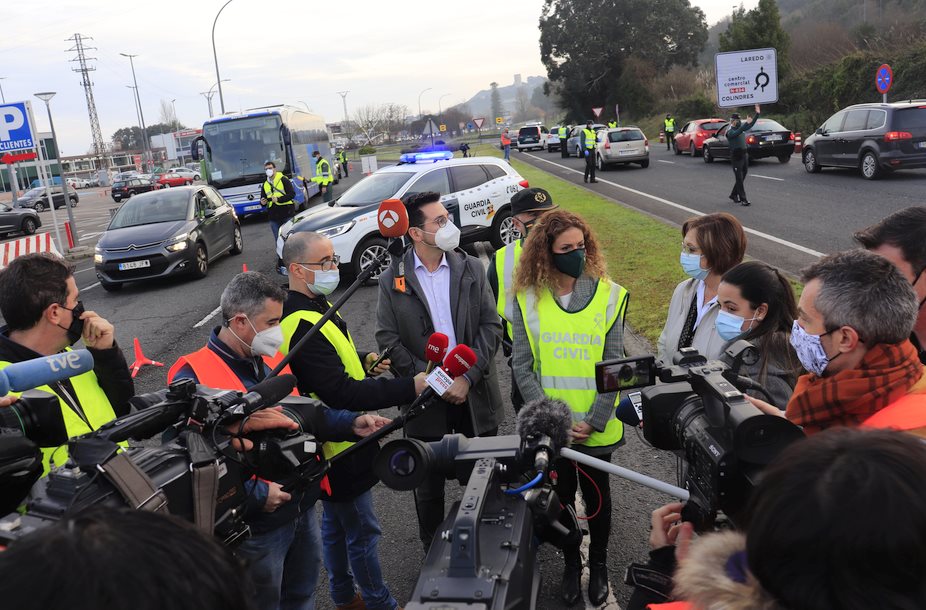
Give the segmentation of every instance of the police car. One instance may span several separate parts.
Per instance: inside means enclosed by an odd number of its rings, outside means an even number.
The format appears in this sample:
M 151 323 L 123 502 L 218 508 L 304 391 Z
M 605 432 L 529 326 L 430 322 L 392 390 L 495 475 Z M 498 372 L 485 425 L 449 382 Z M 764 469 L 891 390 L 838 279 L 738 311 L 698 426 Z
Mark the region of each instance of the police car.
M 530 185 L 508 163 L 493 157 L 454 158 L 451 151 L 404 154 L 399 164 L 380 169 L 353 186 L 328 206 L 318 206 L 297 215 L 281 227 L 277 243 L 277 252 L 280 257 L 286 239 L 292 232 L 315 231 L 330 238 L 341 261 L 340 269 L 356 276 L 387 247 L 378 230 L 377 210 L 383 200 L 402 197 L 410 193 L 431 191 L 440 193 L 442 202 L 461 231 L 461 244 L 489 240 L 496 249 L 516 239 L 510 211 L 510 200 L 513 194 Z

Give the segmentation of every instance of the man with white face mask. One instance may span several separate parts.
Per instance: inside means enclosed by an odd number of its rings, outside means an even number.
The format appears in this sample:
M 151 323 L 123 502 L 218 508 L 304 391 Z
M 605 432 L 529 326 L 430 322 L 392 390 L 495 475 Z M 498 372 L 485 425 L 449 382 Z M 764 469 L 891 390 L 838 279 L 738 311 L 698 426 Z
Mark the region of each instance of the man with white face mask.
M 495 355 L 501 340 L 502 326 L 482 262 L 458 249 L 461 232 L 441 202 L 439 192 L 409 194 L 405 199 L 409 220 L 408 236 L 414 246 L 401 257 L 393 257 L 391 264 L 380 276 L 376 339 L 380 349 L 392 348 L 391 357 L 394 369 L 401 375 L 411 375 L 426 370 L 425 349 L 430 335 L 435 332 L 443 333 L 449 340 L 448 351 L 460 343 L 471 347 L 477 355 L 477 363 L 465 375 L 456 378 L 440 400 L 435 400 L 422 415 L 405 425 L 407 436 L 429 441 L 438 440 L 446 433 L 461 433 L 468 437 L 494 435 L 505 416 L 495 368 Z M 432 477 L 415 491 L 419 522 L 419 535 L 426 550 L 445 515 L 443 476 Z

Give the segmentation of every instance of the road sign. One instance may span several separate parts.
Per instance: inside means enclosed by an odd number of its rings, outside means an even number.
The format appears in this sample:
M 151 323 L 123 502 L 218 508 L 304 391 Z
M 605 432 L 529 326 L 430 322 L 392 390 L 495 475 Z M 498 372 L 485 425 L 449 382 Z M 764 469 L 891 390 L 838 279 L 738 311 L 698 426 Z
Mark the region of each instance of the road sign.
M 141 171 L 142 167 L 142 159 L 141 155 L 133 155 L 133 163 L 137 171 Z
M 447 131 L 447 127 L 446 124 L 441 124 L 439 127 L 439 131 L 442 132 L 442 133 Z
M 619 127 L 620 125 L 620 111 L 619 104 L 615 104 L 615 116 Z
M 890 89 L 893 83 L 893 73 L 891 67 L 887 64 L 883 64 L 878 69 L 876 73 L 876 87 L 879 93 L 886 94 Z
M 592 110 L 596 118 L 599 118 L 603 111 L 603 107 L 593 107 Z
M 474 117 L 473 122 L 477 129 L 482 129 L 480 128 L 484 125 L 485 118 L 475 118 Z
M 778 102 L 777 54 L 774 48 L 719 53 L 715 54 L 715 63 L 717 79 L 718 103 L 720 107 L 736 107 L 757 104 L 773 103 Z
M 37 158 L 37 154 L 34 152 L 27 152 L 23 153 L 7 153 L 0 157 L 0 163 L 8 165 L 14 163 L 33 160 Z
M 497 125 L 503 124 L 504 120 L 503 117 L 497 117 L 496 116 L 495 121 Z
M 461 131 L 466 127 L 466 123 L 465 123 L 461 121 L 461 122 L 458 123 L 459 128 Z
M 32 125 L 32 113 L 29 101 L 0 105 L 0 152 L 9 152 L 32 149 L 36 147 L 37 143 L 34 139 Z

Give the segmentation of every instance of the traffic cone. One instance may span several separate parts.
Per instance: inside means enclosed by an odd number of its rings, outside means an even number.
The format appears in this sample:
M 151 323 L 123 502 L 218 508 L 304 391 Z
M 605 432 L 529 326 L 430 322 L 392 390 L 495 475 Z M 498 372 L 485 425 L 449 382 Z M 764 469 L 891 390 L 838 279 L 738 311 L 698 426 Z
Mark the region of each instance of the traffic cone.
M 242 272 L 244 273 L 248 272 L 248 269 L 246 263 L 243 263 L 242 268 Z
M 135 378 L 141 367 L 145 365 L 149 365 L 161 367 L 165 365 L 160 362 L 154 361 L 146 357 L 143 353 L 137 336 L 134 340 L 134 348 L 135 360 L 131 366 L 131 376 Z

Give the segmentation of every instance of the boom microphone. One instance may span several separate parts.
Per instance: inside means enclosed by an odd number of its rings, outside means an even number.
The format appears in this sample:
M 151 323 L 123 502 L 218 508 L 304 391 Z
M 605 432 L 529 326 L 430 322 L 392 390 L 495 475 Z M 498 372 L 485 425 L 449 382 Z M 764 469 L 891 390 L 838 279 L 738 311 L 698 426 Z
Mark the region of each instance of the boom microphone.
M 243 395 L 230 408 L 241 406 L 243 414 L 248 415 L 259 409 L 275 405 L 280 401 L 291 394 L 297 383 L 296 376 L 289 374 L 286 374 L 267 378 L 252 387 L 249 392 Z
M 553 451 L 557 454 L 563 448 L 568 446 L 570 438 L 569 433 L 572 427 L 572 413 L 570 408 L 564 401 L 544 397 L 525 404 L 517 415 L 516 432 L 522 439 L 534 436 L 544 435 L 550 438 Z
M 387 199 L 380 204 L 377 214 L 377 219 L 379 231 L 382 236 L 388 238 L 401 238 L 408 231 L 409 225 L 409 221 L 407 209 L 400 199 Z
M 93 357 L 87 349 L 81 349 L 64 352 L 9 365 L 0 372 L 0 396 L 4 396 L 10 392 L 20 392 L 67 379 L 93 370 L 94 362 Z
M 436 364 L 440 364 L 444 359 L 449 343 L 449 338 L 444 333 L 435 332 L 429 337 L 425 353 L 425 358 L 428 362 L 425 373 L 430 374 Z

